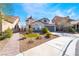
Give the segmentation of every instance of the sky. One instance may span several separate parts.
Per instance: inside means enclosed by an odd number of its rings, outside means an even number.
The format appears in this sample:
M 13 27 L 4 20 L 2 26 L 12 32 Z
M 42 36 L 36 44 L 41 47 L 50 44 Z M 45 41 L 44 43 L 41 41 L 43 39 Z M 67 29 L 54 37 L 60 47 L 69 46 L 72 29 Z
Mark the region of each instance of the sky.
M 79 18 L 79 3 L 28 3 L 24 4 L 18 3 L 15 3 L 11 4 L 6 4 L 5 8 L 4 9 L 7 13 L 5 14 L 9 15 L 18 16 L 20 17 L 20 23 L 21 25 L 25 25 L 25 20 L 30 16 L 31 16 L 35 19 L 38 20 L 45 17 L 51 20 L 56 16 L 62 16 L 63 17 L 68 16 L 73 19 L 78 20 Z M 9 13 L 6 11 L 11 11 Z M 13 12 L 10 14 L 10 13 L 12 10 Z

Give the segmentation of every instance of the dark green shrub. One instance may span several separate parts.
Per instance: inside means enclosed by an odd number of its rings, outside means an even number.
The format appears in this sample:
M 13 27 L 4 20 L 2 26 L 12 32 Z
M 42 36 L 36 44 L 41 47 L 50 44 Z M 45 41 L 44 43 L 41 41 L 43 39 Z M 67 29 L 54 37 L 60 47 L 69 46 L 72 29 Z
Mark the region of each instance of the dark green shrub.
M 0 36 L 0 40 L 2 40 L 6 38 L 5 36 Z
M 0 40 L 2 40 L 6 38 L 3 32 L 0 32 Z
M 42 33 L 48 33 L 49 32 L 48 27 L 47 29 L 46 27 L 42 29 Z
M 68 29 L 69 32 L 75 33 L 76 31 L 74 28 L 70 27 Z
M 2 32 L 0 32 L 0 37 L 2 34 Z
M 5 29 L 5 33 L 4 31 L 6 38 L 10 38 L 12 36 L 13 32 L 9 27 L 6 31 Z

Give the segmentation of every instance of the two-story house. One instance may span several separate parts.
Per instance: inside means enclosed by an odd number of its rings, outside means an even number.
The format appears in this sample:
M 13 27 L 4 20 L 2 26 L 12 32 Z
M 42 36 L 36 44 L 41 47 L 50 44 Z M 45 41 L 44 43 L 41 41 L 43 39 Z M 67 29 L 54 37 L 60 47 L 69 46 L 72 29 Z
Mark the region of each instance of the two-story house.
M 47 18 L 43 18 L 39 20 L 33 19 L 32 16 L 28 18 L 27 17 L 26 24 L 26 31 L 29 27 L 30 24 L 33 29 L 33 31 L 39 32 L 44 28 L 46 27 L 46 29 L 47 27 L 49 31 L 56 31 L 56 27 L 54 23 L 51 23 L 49 19 Z
M 79 21 L 77 20 L 70 19 L 69 16 L 65 17 L 55 16 L 52 21 L 54 24 L 55 22 L 56 28 L 56 30 L 59 31 L 67 31 L 69 27 L 71 27 L 75 29 L 77 31 L 79 31 Z

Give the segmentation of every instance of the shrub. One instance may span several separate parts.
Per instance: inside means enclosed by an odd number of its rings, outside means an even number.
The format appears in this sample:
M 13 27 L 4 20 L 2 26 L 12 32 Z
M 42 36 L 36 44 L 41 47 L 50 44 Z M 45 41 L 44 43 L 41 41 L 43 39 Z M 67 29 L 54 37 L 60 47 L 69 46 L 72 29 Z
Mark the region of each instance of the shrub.
M 42 38 L 43 37 L 39 36 L 35 39 L 37 40 L 41 40 Z
M 30 24 L 29 27 L 28 32 L 31 33 L 33 32 L 33 30 Z
M 2 40 L 6 38 L 4 33 L 2 32 L 0 32 L 0 40 Z
M 34 40 L 33 39 L 29 39 L 28 43 L 30 43 L 30 44 L 34 42 Z
M 33 31 L 33 29 L 31 28 L 29 28 L 29 33 L 32 33 Z
M 10 38 L 12 36 L 13 32 L 9 27 L 6 31 L 5 29 L 5 32 L 4 32 L 6 36 L 6 38 Z
M 0 37 L 2 34 L 2 32 L 0 32 Z
M 68 31 L 74 33 L 76 32 L 74 28 L 70 27 L 69 27 Z
M 2 40 L 6 38 L 6 37 L 2 35 L 1 37 L 0 35 L 0 40 Z
M 2 34 L 4 33 L 0 32 L 0 40 L 3 40 L 4 38 L 4 36 Z
M 46 37 L 45 35 L 46 38 L 50 38 L 52 34 L 50 32 L 46 33 Z
M 46 28 L 46 27 L 42 29 L 43 34 L 44 33 L 48 33 L 48 31 L 49 33 L 48 28 Z

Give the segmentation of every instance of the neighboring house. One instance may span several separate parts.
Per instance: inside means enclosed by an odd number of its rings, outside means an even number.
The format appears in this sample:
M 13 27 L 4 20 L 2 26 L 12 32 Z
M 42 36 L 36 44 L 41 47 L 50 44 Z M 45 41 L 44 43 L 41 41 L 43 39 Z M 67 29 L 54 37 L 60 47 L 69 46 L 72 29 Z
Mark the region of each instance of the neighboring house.
M 50 23 L 50 20 L 46 18 L 43 18 L 39 20 L 36 20 L 31 17 L 29 17 L 26 21 L 26 31 L 29 27 L 30 24 L 33 29 L 33 31 L 40 32 L 43 28 L 47 27 L 49 31 L 56 31 L 56 27 L 54 23 Z
M 19 17 L 15 16 L 9 16 L 3 15 L 0 11 L 0 16 L 3 16 L 2 21 L 2 29 L 1 27 L 2 30 L 0 31 L 4 32 L 7 28 L 8 30 L 8 28 L 13 29 L 14 32 L 17 32 L 19 29 L 18 22 L 19 24 Z
M 70 24 L 70 20 L 68 16 L 66 17 L 55 16 L 52 21 L 54 24 L 55 22 L 55 24 L 57 28 L 57 30 L 62 31 L 64 28 L 66 31 L 66 26 L 67 28 Z
M 79 32 L 79 20 L 75 20 L 77 21 L 71 21 L 71 25 L 75 30 Z
M 55 16 L 52 21 L 54 24 L 55 22 L 56 28 L 57 26 L 57 31 L 67 31 L 69 27 L 71 27 L 78 31 L 79 31 L 79 21 L 75 20 L 69 18 L 69 16 L 65 17 Z

